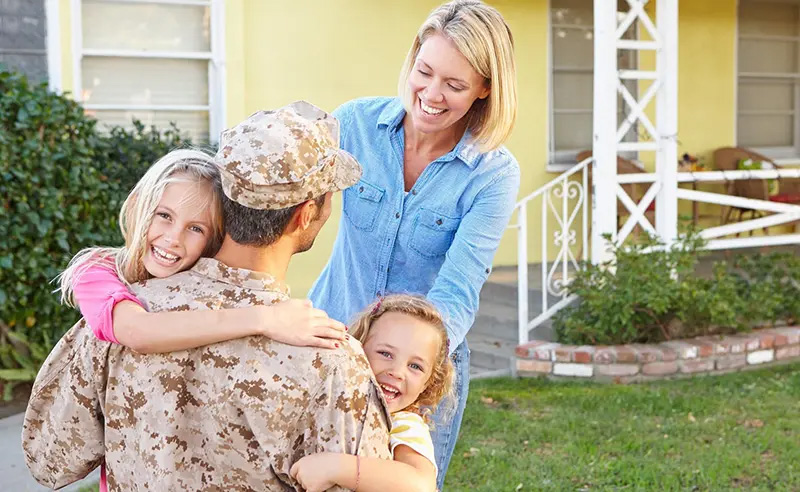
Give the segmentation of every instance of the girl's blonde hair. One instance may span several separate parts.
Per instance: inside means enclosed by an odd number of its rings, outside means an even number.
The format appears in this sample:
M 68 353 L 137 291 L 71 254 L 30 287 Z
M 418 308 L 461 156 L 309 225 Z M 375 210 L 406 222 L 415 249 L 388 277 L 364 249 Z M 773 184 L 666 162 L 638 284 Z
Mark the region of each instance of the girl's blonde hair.
M 440 344 L 431 374 L 425 388 L 414 403 L 405 409 L 421 415 L 429 424 L 432 411 L 447 397 L 451 397 L 453 390 L 454 368 L 449 356 L 448 336 L 443 319 L 438 310 L 427 300 L 418 296 L 403 294 L 397 294 L 377 299 L 361 313 L 350 328 L 350 334 L 364 344 L 370 336 L 371 329 L 374 323 L 383 315 L 391 312 L 402 313 L 415 318 L 428 324 L 436 330 L 440 337 Z
M 421 46 L 431 35 L 440 34 L 451 40 L 477 73 L 484 77 L 491 94 L 485 99 L 477 99 L 465 117 L 473 138 L 482 152 L 494 150 L 503 144 L 509 137 L 515 124 L 517 109 L 517 87 L 513 37 L 509 27 L 500 13 L 495 9 L 478 0 L 454 0 L 435 9 L 421 26 L 408 53 L 400 73 L 398 91 L 407 111 L 413 107 L 415 96 L 408 86 L 408 79 L 414 67 Z
M 71 260 L 67 268 L 56 279 L 60 286 L 62 302 L 71 306 L 75 304 L 73 287 L 78 278 L 92 265 L 103 263 L 113 267 L 122 281 L 129 284 L 150 278 L 150 274 L 145 269 L 143 261 L 147 245 L 147 235 L 156 209 L 167 186 L 175 182 L 210 183 L 211 193 L 204 207 L 211 207 L 212 221 L 211 235 L 202 256 L 213 256 L 221 245 L 224 235 L 221 206 L 221 192 L 219 171 L 211 155 L 201 150 L 193 149 L 178 149 L 170 152 L 153 164 L 135 186 L 126 199 L 120 210 L 119 223 L 124 242 L 124 247 L 93 247 L 82 250 Z

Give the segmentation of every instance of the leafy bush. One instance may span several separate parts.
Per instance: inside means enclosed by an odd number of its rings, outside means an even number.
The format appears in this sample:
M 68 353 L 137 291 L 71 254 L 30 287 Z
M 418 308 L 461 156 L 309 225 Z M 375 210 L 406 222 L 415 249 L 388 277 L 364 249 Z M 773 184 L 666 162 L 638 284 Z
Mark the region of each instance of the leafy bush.
M 671 249 L 651 238 L 639 244 L 614 247 L 612 261 L 601 265 L 585 265 L 568 286 L 569 293 L 579 296 L 579 300 L 556 315 L 554 325 L 559 342 L 574 344 L 607 344 L 648 343 L 703 335 L 724 334 L 747 330 L 755 325 L 800 320 L 800 259 L 791 254 L 779 253 L 739 257 L 734 264 L 715 262 L 711 277 L 704 278 L 696 274 L 696 265 L 703 244 L 696 234 L 690 233 L 679 240 Z
M 183 142 L 174 126 L 163 135 L 154 128 L 147 129 L 139 123 L 132 132 L 117 127 L 109 133 L 98 131 L 96 120 L 86 116 L 80 105 L 68 98 L 49 92 L 45 85 L 30 86 L 24 76 L 0 69 L 0 379 L 8 381 L 31 381 L 56 340 L 78 319 L 75 311 L 60 305 L 51 280 L 61 271 L 76 252 L 91 245 L 113 245 L 121 242 L 117 224 L 118 210 L 126 195 L 141 175 L 155 159 Z M 6 383 L 5 390 L 8 396 L 12 385 Z

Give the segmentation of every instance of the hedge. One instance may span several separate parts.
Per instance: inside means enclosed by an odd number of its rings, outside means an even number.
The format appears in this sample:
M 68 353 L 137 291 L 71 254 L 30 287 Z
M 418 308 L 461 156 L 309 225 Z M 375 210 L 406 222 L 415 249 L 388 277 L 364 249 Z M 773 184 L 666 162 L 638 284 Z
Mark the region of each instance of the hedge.
M 96 120 L 86 115 L 82 107 L 68 97 L 49 92 L 46 84 L 32 85 L 20 74 L 0 68 L 0 233 L 0 380 L 13 383 L 4 385 L 7 397 L 14 382 L 31 381 L 54 344 L 78 318 L 76 310 L 60 305 L 52 281 L 77 251 L 92 245 L 116 245 L 121 243 L 117 222 L 119 207 L 129 191 L 146 169 L 159 157 L 170 150 L 186 143 L 174 125 L 163 132 L 134 121 L 134 129 L 100 128 Z
M 696 267 L 704 245 L 696 233 L 690 232 L 669 249 L 655 239 L 649 238 L 640 243 L 614 247 L 612 261 L 598 265 L 584 264 L 566 288 L 569 293 L 578 297 L 578 301 L 556 314 L 553 324 L 558 342 L 579 345 L 608 345 L 663 342 L 668 340 L 708 335 L 722 335 L 751 330 L 755 327 L 797 323 L 800 318 L 800 258 L 790 251 L 736 256 L 735 261 L 715 261 L 710 275 L 698 275 Z

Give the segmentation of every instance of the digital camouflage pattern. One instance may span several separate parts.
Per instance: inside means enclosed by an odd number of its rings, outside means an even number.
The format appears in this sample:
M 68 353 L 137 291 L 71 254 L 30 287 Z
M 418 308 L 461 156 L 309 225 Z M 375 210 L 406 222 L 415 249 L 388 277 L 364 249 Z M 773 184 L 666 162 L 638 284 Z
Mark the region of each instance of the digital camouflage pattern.
M 215 159 L 221 170 L 223 190 L 228 197 L 246 207 L 257 209 L 281 209 L 290 207 L 330 192 L 340 191 L 355 184 L 361 177 L 361 167 L 353 156 L 339 147 L 339 123 L 336 118 L 306 101 L 299 101 L 275 110 L 256 112 L 243 122 L 221 133 L 218 152 Z
M 100 463 L 105 452 L 109 490 L 297 490 L 300 486 L 288 476 L 292 464 L 303 455 L 323 451 L 342 452 L 389 459 L 389 419 L 361 346 L 353 340 L 334 351 L 283 345 L 263 337 L 248 337 L 181 352 L 145 355 L 97 340 L 88 327 L 81 321 L 58 343 L 38 375 L 25 417 L 22 440 L 27 463 L 37 481 L 49 487 L 60 487 L 85 476 Z M 153 311 L 235 308 L 287 300 L 287 290 L 267 274 L 231 268 L 213 259 L 201 259 L 193 269 L 164 279 L 153 279 L 133 286 L 134 293 Z

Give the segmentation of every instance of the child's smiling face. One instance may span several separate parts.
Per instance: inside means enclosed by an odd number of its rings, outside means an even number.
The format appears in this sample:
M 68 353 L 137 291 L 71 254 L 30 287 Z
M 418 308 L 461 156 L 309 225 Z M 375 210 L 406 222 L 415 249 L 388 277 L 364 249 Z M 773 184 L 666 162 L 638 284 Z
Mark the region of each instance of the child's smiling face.
M 435 327 L 421 320 L 400 312 L 389 312 L 384 314 L 373 323 L 364 347 L 369 362 L 384 395 L 390 414 L 412 405 L 425 389 L 433 369 L 440 346 L 440 335 Z
M 212 192 L 210 185 L 204 182 L 179 181 L 167 185 L 156 209 L 150 226 L 147 233 L 147 243 L 143 261 L 146 270 L 155 277 L 160 278 L 166 277 L 189 268 L 198 260 L 205 249 L 212 235 L 212 217 L 208 197 Z

